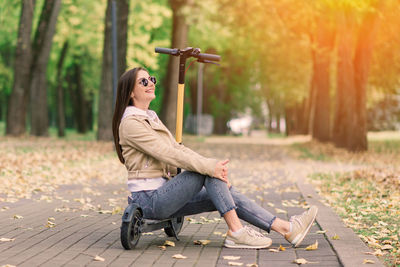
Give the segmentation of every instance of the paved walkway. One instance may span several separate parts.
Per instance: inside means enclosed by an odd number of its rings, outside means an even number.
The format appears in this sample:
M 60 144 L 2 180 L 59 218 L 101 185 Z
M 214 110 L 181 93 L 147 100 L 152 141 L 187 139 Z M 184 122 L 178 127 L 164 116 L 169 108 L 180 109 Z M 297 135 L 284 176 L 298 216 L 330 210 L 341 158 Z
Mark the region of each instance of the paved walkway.
M 269 235 L 273 241 L 271 248 L 276 249 L 283 245 L 285 251 L 273 252 L 269 249 L 257 250 L 227 249 L 223 247 L 224 235 L 227 230 L 225 223 L 219 219 L 218 213 L 214 212 L 190 216 L 193 220 L 186 220 L 179 236 L 180 241 L 169 238 L 160 230 L 142 236 L 136 249 L 129 251 L 124 250 L 120 243 L 120 229 L 121 217 L 118 213 L 125 207 L 127 194 L 124 184 L 99 184 L 94 178 L 92 190 L 82 189 L 80 185 L 66 185 L 59 188 L 55 195 L 48 197 L 38 194 L 34 200 L 21 200 L 15 203 L 0 203 L 0 238 L 11 238 L 9 242 L 0 242 L 0 265 L 31 266 L 173 266 L 231 266 L 233 262 L 247 266 L 295 266 L 293 260 L 303 258 L 317 266 L 362 266 L 363 259 L 373 259 L 380 266 L 379 262 L 375 257 L 362 253 L 368 250 L 352 231 L 344 227 L 337 215 L 329 208 L 322 204 L 312 187 L 304 182 L 305 175 L 316 170 L 338 170 L 338 166 L 330 164 L 316 164 L 309 162 L 301 162 L 287 159 L 279 146 L 255 144 L 213 144 L 188 144 L 206 155 L 221 158 L 230 158 L 230 177 L 235 187 L 281 218 L 287 219 L 292 215 L 301 213 L 307 207 L 307 203 L 318 205 L 320 211 L 315 224 L 299 249 L 293 249 L 282 237 L 275 233 Z M 157 247 L 164 244 L 165 240 L 175 241 L 175 247 L 167 247 L 165 251 Z M 305 247 L 312 244 L 318 241 L 318 250 L 306 251 Z M 211 240 L 206 246 L 195 245 L 193 240 Z M 188 258 L 182 259 L 173 259 L 173 254 L 182 254 Z M 236 260 L 226 260 L 223 256 L 241 256 Z M 334 234 L 340 235 L 341 240 L 331 240 Z

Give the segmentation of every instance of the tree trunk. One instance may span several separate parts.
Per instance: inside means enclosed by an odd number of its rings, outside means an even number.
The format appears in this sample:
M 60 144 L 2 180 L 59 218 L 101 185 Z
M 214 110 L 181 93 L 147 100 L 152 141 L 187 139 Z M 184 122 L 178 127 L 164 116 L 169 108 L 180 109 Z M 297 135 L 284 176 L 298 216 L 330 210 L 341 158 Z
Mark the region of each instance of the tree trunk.
M 113 112 L 112 108 L 113 104 L 112 64 L 111 37 L 111 28 L 112 24 L 111 19 L 111 10 L 112 0 L 108 0 L 105 19 L 103 50 L 102 73 L 99 97 L 98 120 L 98 128 L 97 139 L 102 140 L 109 141 L 113 139 L 112 128 L 112 116 Z M 126 57 L 127 35 L 127 27 L 129 7 L 129 2 L 126 0 L 121 1 L 117 1 L 117 45 L 118 49 L 117 53 L 118 71 L 118 76 L 122 75 L 126 68 Z
M 65 108 L 64 91 L 63 84 L 62 69 L 65 58 L 68 48 L 68 41 L 65 41 L 63 45 L 58 63 L 57 68 L 57 89 L 56 93 L 57 117 L 58 137 L 64 137 L 65 135 Z
M 375 10 L 375 12 L 368 12 L 364 19 L 358 34 L 358 38 L 357 43 L 354 60 L 355 90 L 355 122 L 353 125 L 353 130 L 348 145 L 348 149 L 352 151 L 365 151 L 368 149 L 367 134 L 366 97 L 368 78 L 375 34 L 377 27 L 378 16 L 379 10 Z M 377 1 L 375 8 L 379 8 L 383 3 L 383 1 Z
M 178 79 L 179 73 L 178 72 L 179 57 L 171 56 L 169 58 L 167 73 L 167 79 L 165 84 L 165 88 L 162 106 L 161 118 L 164 123 L 169 130 L 175 134 L 176 124 L 177 90 Z M 187 25 L 185 16 L 182 11 L 187 4 L 188 0 L 170 0 L 169 2 L 173 12 L 173 20 L 172 39 L 171 48 L 185 48 L 187 45 L 188 25 Z
M 117 0 L 117 32 L 118 60 L 118 78 L 125 72 L 126 68 L 127 41 L 128 33 L 127 29 L 128 29 L 129 4 L 129 0 Z
M 366 14 L 358 31 L 357 40 L 353 40 L 354 32 L 353 27 L 354 23 L 351 19 L 351 14 L 341 14 L 341 38 L 338 47 L 338 77 L 337 104 L 335 122 L 335 145 L 346 148 L 351 151 L 364 151 L 368 149 L 367 138 L 366 115 L 366 94 L 369 70 L 373 44 L 373 39 L 377 26 L 378 12 L 374 11 Z M 374 8 L 379 8 L 383 3 L 383 1 L 377 1 Z M 355 45 L 354 60 L 353 53 L 354 43 Z
M 31 108 L 31 134 L 38 136 L 47 136 L 49 123 L 48 117 L 47 94 L 47 84 L 46 73 L 48 61 L 51 49 L 53 36 L 55 32 L 57 19 L 61 5 L 61 0 L 46 0 L 44 3 L 38 26 L 35 35 L 35 39 L 33 45 L 33 60 L 31 70 L 31 77 L 30 88 L 31 92 L 30 96 Z
M 14 78 L 14 82 L 12 92 L 9 101 L 7 116 L 6 134 L 16 136 L 24 134 L 26 131 L 26 109 L 28 102 L 30 75 L 30 69 L 32 53 L 31 46 L 31 33 L 32 29 L 33 13 L 35 5 L 35 0 L 23 0 L 22 4 L 18 35 L 18 40 L 15 57 Z
M 314 104 L 314 109 L 313 128 L 312 137 L 320 141 L 325 142 L 330 141 L 330 98 L 329 94 L 330 88 L 330 69 L 331 53 L 334 42 L 334 35 L 328 24 L 320 18 L 317 29 L 315 41 L 316 45 L 315 57 L 313 58 L 314 70 L 313 76 L 314 88 L 316 91 L 316 98 Z
M 80 63 L 75 63 L 74 66 L 74 73 L 76 85 L 76 89 L 75 93 L 77 97 L 77 118 L 76 116 L 77 122 L 77 129 L 78 133 L 82 133 L 83 134 L 87 132 L 89 127 L 88 126 L 87 102 L 85 97 L 84 88 L 82 82 L 82 69 Z
M 99 96 L 98 121 L 98 140 L 104 140 L 109 141 L 113 139 L 112 128 L 112 101 L 113 97 L 112 86 L 112 68 L 111 33 L 111 8 L 112 0 L 107 0 L 107 6 L 105 20 L 104 33 L 103 54 L 102 69 L 102 73 Z
M 352 19 L 353 15 L 343 11 L 343 13 L 339 15 L 338 24 L 338 40 L 337 51 L 338 55 L 337 70 L 337 80 L 336 103 L 335 115 L 332 140 L 337 147 L 347 147 L 348 139 L 352 134 L 353 129 L 352 124 L 354 123 L 352 117 L 354 113 L 354 109 L 353 108 L 355 99 L 354 88 L 354 78 L 353 57 L 355 21 Z

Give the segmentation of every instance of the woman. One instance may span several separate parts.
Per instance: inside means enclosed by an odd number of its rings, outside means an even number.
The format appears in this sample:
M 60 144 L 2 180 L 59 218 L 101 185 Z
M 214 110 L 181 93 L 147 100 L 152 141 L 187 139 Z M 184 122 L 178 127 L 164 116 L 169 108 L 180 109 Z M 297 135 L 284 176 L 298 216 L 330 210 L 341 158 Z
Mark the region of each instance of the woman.
M 144 218 L 155 219 L 162 219 L 195 214 L 217 210 L 225 220 L 229 228 L 225 242 L 225 247 L 236 248 L 265 248 L 271 246 L 272 240 L 247 226 L 243 227 L 239 218 L 269 233 L 271 229 L 281 234 L 294 246 L 299 246 L 314 222 L 318 209 L 314 206 L 299 216 L 293 216 L 289 222 L 278 218 L 235 190 L 229 183 L 228 174 L 227 160 L 219 161 L 215 159 L 204 157 L 176 142 L 172 135 L 158 118 L 155 112 L 148 109 L 150 103 L 155 97 L 155 87 L 156 79 L 150 76 L 146 69 L 139 67 L 125 72 L 119 80 L 117 96 L 113 120 L 113 131 L 115 146 L 119 159 L 126 167 L 128 171 L 128 186 L 132 194 L 133 201 L 139 204 L 143 211 Z M 183 173 L 177 174 L 177 167 L 185 169 Z

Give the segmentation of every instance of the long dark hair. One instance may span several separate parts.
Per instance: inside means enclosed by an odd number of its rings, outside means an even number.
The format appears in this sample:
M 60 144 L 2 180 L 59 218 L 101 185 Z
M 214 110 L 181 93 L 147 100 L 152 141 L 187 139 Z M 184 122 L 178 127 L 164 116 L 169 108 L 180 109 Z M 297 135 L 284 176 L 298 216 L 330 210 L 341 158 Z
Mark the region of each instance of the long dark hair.
M 141 70 L 148 72 L 145 68 L 141 67 L 136 67 L 125 72 L 120 78 L 118 82 L 116 102 L 113 117 L 112 126 L 115 148 L 121 163 L 126 163 L 122 155 L 122 149 L 119 143 L 120 138 L 119 137 L 119 128 L 122 117 L 125 110 L 128 105 L 133 105 L 133 101 L 131 97 L 132 92 L 133 92 L 138 72 Z

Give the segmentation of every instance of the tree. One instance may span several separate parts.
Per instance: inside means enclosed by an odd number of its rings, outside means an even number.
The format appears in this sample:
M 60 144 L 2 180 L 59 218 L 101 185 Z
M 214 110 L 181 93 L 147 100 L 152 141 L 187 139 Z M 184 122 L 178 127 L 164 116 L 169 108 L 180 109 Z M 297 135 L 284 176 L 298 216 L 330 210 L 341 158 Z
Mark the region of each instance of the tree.
M 61 5 L 61 0 L 46 0 L 43 5 L 42 12 L 40 17 L 38 26 L 36 31 L 32 49 L 33 58 L 30 75 L 30 93 L 31 115 L 31 134 L 38 136 L 47 136 L 49 123 L 48 120 L 47 92 L 47 81 L 46 74 L 47 66 L 51 49 L 53 36 L 55 32 L 56 24 L 58 15 Z
M 57 120 L 58 132 L 58 136 L 61 137 L 65 136 L 65 104 L 64 91 L 63 84 L 62 69 L 65 58 L 67 53 L 68 47 L 68 41 L 65 41 L 62 48 L 57 66 L 57 89 L 56 93 L 57 113 Z
M 377 26 L 379 9 L 382 8 L 383 2 L 379 0 L 373 2 L 372 6 L 367 6 L 361 15 L 362 21 L 360 25 L 355 24 L 355 9 L 350 8 L 339 10 L 340 22 L 340 39 L 338 43 L 338 65 L 337 88 L 336 106 L 334 136 L 334 144 L 340 147 L 344 147 L 351 151 L 364 151 L 368 149 L 367 137 L 366 98 L 367 84 L 371 58 L 373 50 L 373 42 Z M 354 31 L 357 39 L 353 39 Z
M 317 27 L 314 38 L 315 50 L 313 53 L 313 64 L 312 91 L 315 95 L 313 112 L 312 131 L 312 137 L 319 141 L 326 142 L 330 141 L 330 131 L 331 127 L 330 110 L 330 82 L 331 56 L 334 45 L 334 32 L 333 27 L 329 22 L 325 16 L 317 19 Z
M 166 79 L 164 82 L 165 86 L 164 88 L 162 108 L 161 115 L 161 119 L 165 124 L 168 129 L 172 132 L 175 132 L 176 124 L 177 87 L 179 74 L 178 71 L 179 61 L 179 57 L 171 56 L 169 58 L 167 74 Z M 169 0 L 170 5 L 173 12 L 172 21 L 173 19 L 172 34 L 172 39 L 171 44 L 172 48 L 179 48 L 181 49 L 187 47 L 188 30 L 188 26 L 186 20 L 186 16 L 183 11 L 185 7 L 189 4 L 189 0 Z
M 103 54 L 102 72 L 99 96 L 98 131 L 97 136 L 98 140 L 112 140 L 113 136 L 111 127 L 112 121 L 113 105 L 112 101 L 113 97 L 112 72 L 111 36 L 111 7 L 113 0 L 107 0 L 107 6 L 105 20 L 104 33 Z M 117 43 L 118 53 L 117 57 L 118 67 L 118 78 L 125 71 L 126 65 L 127 34 L 127 27 L 129 11 L 129 5 L 127 0 L 120 0 L 117 6 L 117 18 L 118 16 L 117 25 L 118 36 Z
M 36 0 L 24 0 L 22 3 L 18 34 L 18 40 L 15 57 L 14 78 L 14 82 L 12 91 L 9 102 L 7 116 L 6 134 L 11 135 L 23 135 L 26 131 L 26 109 L 28 102 L 30 69 L 31 61 L 31 33 L 32 29 L 33 13 Z

